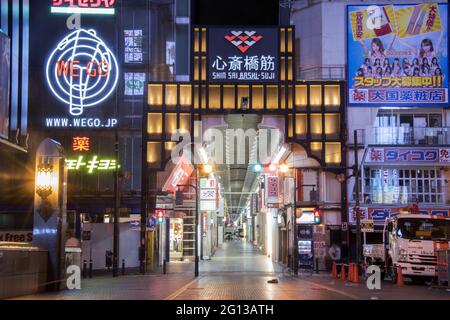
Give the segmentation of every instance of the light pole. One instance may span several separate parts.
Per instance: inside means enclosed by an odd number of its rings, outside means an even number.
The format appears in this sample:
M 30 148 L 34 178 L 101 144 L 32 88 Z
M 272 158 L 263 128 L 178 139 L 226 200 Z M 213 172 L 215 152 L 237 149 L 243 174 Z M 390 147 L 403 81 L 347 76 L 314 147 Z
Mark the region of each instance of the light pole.
M 359 207 L 360 207 L 359 194 L 359 172 L 358 149 L 358 141 L 357 130 L 354 130 L 354 158 L 355 162 L 354 166 L 355 186 L 355 206 L 354 211 L 356 215 L 356 258 L 358 265 L 361 263 L 361 225 Z

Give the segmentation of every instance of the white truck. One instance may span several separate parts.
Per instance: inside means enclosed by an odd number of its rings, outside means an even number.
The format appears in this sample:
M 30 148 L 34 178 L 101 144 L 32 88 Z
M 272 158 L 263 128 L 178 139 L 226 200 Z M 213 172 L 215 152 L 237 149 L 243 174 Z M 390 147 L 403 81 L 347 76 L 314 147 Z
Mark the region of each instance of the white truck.
M 395 217 L 390 219 L 386 219 L 383 232 L 382 243 L 364 244 L 363 249 L 363 255 L 366 266 L 374 264 L 381 267 L 382 273 L 388 274 L 392 281 L 396 283 L 397 277 L 397 267 L 401 267 L 402 275 L 414 279 L 434 279 L 437 275 L 437 250 L 449 248 L 450 240 L 450 218 L 432 215 L 416 214 L 407 213 L 405 214 L 399 214 Z

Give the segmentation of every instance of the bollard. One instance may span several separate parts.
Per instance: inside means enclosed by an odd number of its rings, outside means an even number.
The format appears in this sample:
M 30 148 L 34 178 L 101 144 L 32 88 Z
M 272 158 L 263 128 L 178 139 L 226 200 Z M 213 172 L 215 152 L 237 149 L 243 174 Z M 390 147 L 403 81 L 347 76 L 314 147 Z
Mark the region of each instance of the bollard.
M 166 261 L 164 258 L 163 265 L 163 274 L 165 275 L 167 271 L 166 269 L 167 265 L 166 267 Z
M 125 273 L 125 259 L 123 259 L 122 262 L 122 274 L 124 277 Z
M 354 269 L 353 272 L 354 270 L 353 281 L 355 283 L 359 283 L 359 265 L 355 263 L 354 265 Z
M 83 262 L 83 270 L 82 274 L 83 278 L 86 278 L 87 276 L 87 262 L 85 259 Z
M 396 282 L 397 286 L 402 286 L 404 285 L 404 281 L 403 277 L 402 270 L 401 266 L 397 266 L 397 280 Z
M 317 257 L 315 260 L 315 264 L 316 268 L 315 267 L 316 274 L 319 274 L 319 260 Z
M 92 258 L 89 263 L 89 278 L 92 278 L 93 264 Z
M 354 280 L 354 270 L 355 264 L 353 263 L 349 263 L 349 265 L 348 280 L 351 282 L 355 281 Z

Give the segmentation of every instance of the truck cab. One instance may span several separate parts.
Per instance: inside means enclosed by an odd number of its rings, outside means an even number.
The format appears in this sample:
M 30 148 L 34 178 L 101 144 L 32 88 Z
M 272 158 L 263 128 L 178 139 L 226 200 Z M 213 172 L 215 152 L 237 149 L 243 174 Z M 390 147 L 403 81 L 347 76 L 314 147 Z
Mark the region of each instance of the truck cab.
M 390 274 L 393 281 L 396 281 L 397 275 L 397 267 L 400 267 L 404 276 L 410 277 L 435 278 L 437 275 L 437 249 L 448 249 L 450 241 L 450 219 L 441 216 L 418 214 L 398 214 L 396 217 L 386 220 L 384 236 L 384 245 L 386 249 L 386 262 L 385 260 L 386 271 Z

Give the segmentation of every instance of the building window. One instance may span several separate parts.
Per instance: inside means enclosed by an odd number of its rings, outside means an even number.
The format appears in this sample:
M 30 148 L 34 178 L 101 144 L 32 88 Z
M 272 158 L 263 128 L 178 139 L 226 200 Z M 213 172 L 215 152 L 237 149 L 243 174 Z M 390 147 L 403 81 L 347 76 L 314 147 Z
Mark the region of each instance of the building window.
M 445 204 L 445 191 L 443 174 L 439 168 L 415 168 L 411 169 L 389 168 L 367 168 L 365 171 L 365 202 L 376 204 L 409 204 L 413 203 L 434 204 Z
M 449 143 L 450 137 L 447 128 L 443 128 L 442 113 L 396 113 L 383 111 L 377 115 L 373 131 L 374 144 L 388 144 L 415 145 L 443 145 Z

